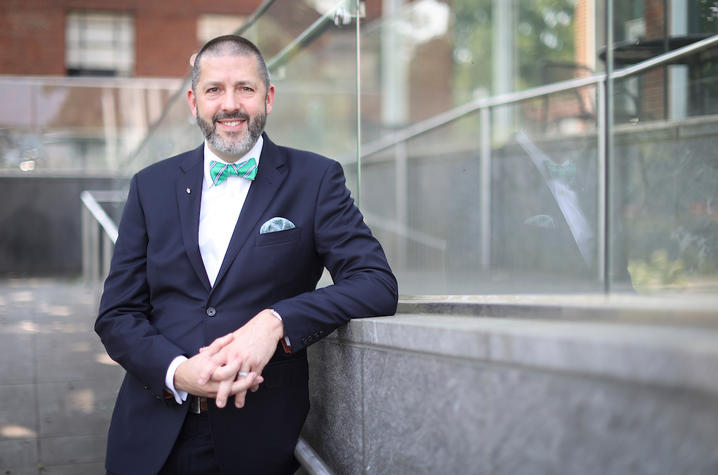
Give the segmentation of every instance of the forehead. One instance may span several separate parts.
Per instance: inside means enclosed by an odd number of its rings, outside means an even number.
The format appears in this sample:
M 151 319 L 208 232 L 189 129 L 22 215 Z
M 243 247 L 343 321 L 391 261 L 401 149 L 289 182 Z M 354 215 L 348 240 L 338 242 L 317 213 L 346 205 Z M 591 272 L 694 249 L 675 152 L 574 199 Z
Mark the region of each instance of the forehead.
M 199 82 L 202 83 L 210 81 L 229 81 L 233 82 L 240 81 L 248 81 L 261 82 L 258 69 L 258 60 L 252 55 L 247 55 L 225 54 L 220 53 L 207 55 L 200 58 L 200 71 Z

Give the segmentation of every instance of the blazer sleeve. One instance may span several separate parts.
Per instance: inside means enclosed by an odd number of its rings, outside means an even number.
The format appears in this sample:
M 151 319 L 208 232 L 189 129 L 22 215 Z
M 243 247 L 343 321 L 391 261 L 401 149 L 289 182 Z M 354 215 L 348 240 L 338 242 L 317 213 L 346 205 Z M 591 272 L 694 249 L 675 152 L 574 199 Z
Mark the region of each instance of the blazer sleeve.
M 333 278 L 332 285 L 279 301 L 273 307 L 282 317 L 286 334 L 290 340 L 292 353 L 299 351 L 330 333 L 353 318 L 393 315 L 396 311 L 398 296 L 398 286 L 381 246 L 364 222 L 363 216 L 355 205 L 345 184 L 345 180 L 341 164 L 333 161 L 324 174 L 318 192 L 314 212 L 314 234 L 316 251 Z
M 127 372 L 135 377 L 158 398 L 163 392 L 165 375 L 171 361 L 177 356 L 183 354 L 183 350 L 159 333 L 149 319 L 151 310 L 146 270 L 148 235 L 136 174 L 131 181 L 129 193 L 120 224 L 109 274 L 106 279 L 98 316 L 95 323 L 95 330 L 100 337 L 110 357 L 121 365 Z

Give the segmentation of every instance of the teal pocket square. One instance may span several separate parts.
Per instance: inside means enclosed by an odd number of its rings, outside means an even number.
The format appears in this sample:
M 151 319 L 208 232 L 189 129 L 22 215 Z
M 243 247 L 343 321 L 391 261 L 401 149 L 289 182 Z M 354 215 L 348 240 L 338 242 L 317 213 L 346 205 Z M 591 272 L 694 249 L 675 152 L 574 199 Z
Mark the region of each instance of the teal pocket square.
M 291 229 L 295 228 L 295 225 L 289 220 L 285 218 L 279 217 L 273 217 L 262 225 L 260 229 L 260 234 L 264 234 L 269 233 Z

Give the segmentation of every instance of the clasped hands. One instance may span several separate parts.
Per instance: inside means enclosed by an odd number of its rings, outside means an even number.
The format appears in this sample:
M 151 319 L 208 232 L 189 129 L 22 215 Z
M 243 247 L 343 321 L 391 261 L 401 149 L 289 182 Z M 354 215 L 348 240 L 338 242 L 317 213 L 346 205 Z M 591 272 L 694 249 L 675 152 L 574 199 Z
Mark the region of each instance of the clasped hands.
M 266 308 L 237 330 L 217 339 L 210 346 L 200 349 L 199 353 L 178 366 L 174 378 L 175 388 L 196 396 L 214 398 L 219 409 L 225 407 L 229 396 L 234 395 L 236 408 L 244 407 L 247 390 L 256 391 L 264 380 L 261 375 L 264 368 L 275 352 L 277 343 L 283 336 L 283 323 Z M 243 375 L 238 377 L 239 372 Z

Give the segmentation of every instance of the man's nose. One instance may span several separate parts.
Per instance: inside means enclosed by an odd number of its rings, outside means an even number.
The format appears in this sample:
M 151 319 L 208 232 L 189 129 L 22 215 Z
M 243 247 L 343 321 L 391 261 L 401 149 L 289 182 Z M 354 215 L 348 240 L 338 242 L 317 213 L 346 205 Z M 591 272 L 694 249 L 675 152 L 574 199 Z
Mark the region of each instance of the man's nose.
M 235 111 L 239 109 L 240 105 L 238 98 L 236 98 L 234 94 L 230 93 L 225 95 L 222 104 L 223 110 L 228 111 Z

